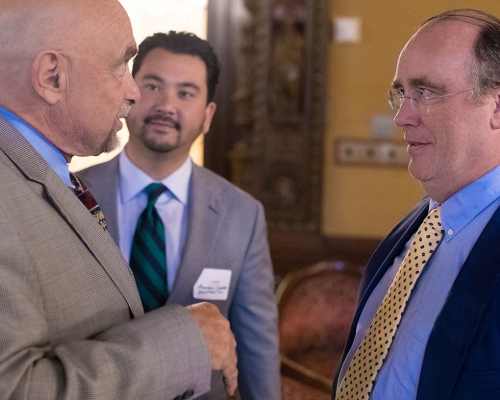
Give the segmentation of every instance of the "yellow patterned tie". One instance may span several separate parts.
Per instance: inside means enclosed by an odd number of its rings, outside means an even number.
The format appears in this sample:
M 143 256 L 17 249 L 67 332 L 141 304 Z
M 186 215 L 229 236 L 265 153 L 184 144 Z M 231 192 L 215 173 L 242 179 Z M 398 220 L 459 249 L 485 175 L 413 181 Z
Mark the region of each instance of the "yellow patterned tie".
M 440 204 L 429 213 L 420 226 L 404 259 L 389 289 L 381 303 L 360 345 L 356 351 L 337 392 L 336 399 L 341 400 L 351 399 L 362 400 L 368 400 L 370 396 L 378 373 L 388 353 L 408 300 L 412 290 L 425 265 L 439 244 L 444 234 L 440 216 Z

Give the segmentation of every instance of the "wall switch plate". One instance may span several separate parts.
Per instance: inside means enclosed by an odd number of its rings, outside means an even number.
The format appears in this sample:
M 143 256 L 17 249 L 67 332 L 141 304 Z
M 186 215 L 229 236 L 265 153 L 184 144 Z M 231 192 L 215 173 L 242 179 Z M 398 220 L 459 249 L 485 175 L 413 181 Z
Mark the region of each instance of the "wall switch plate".
M 334 28 L 333 36 L 336 43 L 361 43 L 361 17 L 334 17 L 333 22 L 333 30 Z

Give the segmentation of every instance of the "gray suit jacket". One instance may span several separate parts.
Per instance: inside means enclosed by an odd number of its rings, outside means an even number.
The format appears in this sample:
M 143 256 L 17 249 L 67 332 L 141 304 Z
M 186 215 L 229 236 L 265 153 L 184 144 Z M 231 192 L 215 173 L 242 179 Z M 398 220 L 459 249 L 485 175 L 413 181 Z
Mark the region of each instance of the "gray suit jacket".
M 211 372 L 209 352 L 196 321 L 185 308 L 171 304 L 145 316 L 132 274 L 111 237 L 99 226 L 85 207 L 25 139 L 0 116 L 0 399 L 134 399 L 162 399 L 187 398 L 191 389 L 196 396 L 208 390 Z
M 237 341 L 239 377 L 238 382 L 242 400 L 280 400 L 280 385 L 277 325 L 277 310 L 274 294 L 274 280 L 268 245 L 264 212 L 261 204 L 229 182 L 205 168 L 194 165 L 190 185 L 187 236 L 176 278 L 168 302 L 187 305 L 202 301 L 193 298 L 193 287 L 203 268 L 228 269 L 232 271 L 228 300 L 212 301 L 229 320 Z M 119 243 L 116 209 L 119 178 L 119 157 L 77 173 L 98 201 L 105 215 L 110 235 Z M 221 376 L 219 372 L 213 376 L 210 394 L 203 397 L 210 400 L 225 399 Z

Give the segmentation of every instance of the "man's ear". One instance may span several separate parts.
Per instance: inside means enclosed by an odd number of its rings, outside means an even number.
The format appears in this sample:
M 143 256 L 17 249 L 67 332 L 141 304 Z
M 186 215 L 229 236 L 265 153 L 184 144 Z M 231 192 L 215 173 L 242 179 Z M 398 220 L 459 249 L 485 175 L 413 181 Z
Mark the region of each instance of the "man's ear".
M 496 88 L 494 92 L 495 107 L 491 118 L 491 124 L 492 128 L 496 129 L 500 129 L 500 88 Z
M 66 59 L 60 52 L 50 50 L 39 54 L 35 59 L 32 66 L 32 83 L 35 90 L 41 98 L 50 104 L 54 104 L 58 102 L 63 95 L 66 88 L 67 69 L 66 68 Z
M 207 134 L 209 130 L 212 120 L 212 119 L 217 107 L 215 102 L 209 102 L 205 110 L 205 115 L 203 123 L 203 129 L 202 134 Z

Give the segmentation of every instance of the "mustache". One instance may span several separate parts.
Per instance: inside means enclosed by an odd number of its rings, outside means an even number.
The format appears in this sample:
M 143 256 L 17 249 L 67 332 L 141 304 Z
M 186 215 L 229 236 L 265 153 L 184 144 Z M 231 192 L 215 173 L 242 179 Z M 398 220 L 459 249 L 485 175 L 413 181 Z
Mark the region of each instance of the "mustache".
M 127 117 L 130 111 L 132 105 L 128 101 L 124 101 L 117 115 L 118 119 Z
M 172 124 L 177 131 L 180 131 L 181 127 L 180 123 L 179 122 L 175 120 L 167 114 L 161 113 L 162 114 L 157 114 L 148 116 L 144 119 L 144 123 L 148 124 L 149 123 L 153 121 L 160 120 L 158 121 L 166 122 Z

